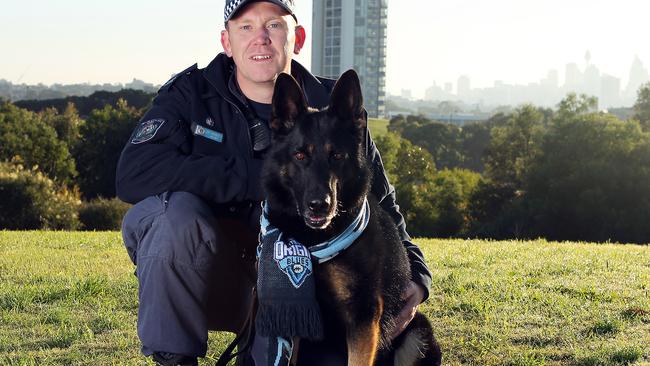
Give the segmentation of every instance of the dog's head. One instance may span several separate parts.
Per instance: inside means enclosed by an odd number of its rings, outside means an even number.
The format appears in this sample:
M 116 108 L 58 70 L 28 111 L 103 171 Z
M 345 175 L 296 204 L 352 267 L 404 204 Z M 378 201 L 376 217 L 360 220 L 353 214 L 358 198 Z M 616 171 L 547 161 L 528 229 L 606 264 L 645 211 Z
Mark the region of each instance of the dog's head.
M 287 74 L 281 74 L 276 81 L 273 99 L 273 117 L 270 124 L 272 132 L 273 146 L 266 161 L 263 185 L 274 210 L 283 210 L 283 215 L 298 215 L 310 229 L 320 230 L 327 229 L 337 216 L 360 207 L 369 188 L 369 175 L 365 155 L 366 120 L 363 109 L 361 89 L 357 74 L 352 69 L 341 76 L 333 89 L 329 106 L 320 112 L 308 107 L 301 88 L 293 77 Z

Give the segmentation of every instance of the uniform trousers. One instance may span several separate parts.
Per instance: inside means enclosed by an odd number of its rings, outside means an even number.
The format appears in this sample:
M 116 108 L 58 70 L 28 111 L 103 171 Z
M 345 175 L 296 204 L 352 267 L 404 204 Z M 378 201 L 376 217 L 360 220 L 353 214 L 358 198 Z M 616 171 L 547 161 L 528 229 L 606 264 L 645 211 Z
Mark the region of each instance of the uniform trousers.
M 252 290 L 256 280 L 254 262 L 254 255 L 258 235 L 245 224 L 246 220 L 219 214 L 205 201 L 190 192 L 165 192 L 165 193 L 147 198 L 134 205 L 126 214 L 122 226 L 123 239 L 129 256 L 136 267 L 139 303 L 137 328 L 142 347 L 142 353 L 147 356 L 157 352 L 166 352 L 203 358 L 207 350 L 208 330 L 239 332 L 244 324 L 252 301 Z M 345 352 L 334 346 L 321 342 L 315 343 L 301 342 L 300 365 L 345 365 Z M 264 360 L 266 351 L 264 338 L 256 335 L 252 348 L 252 360 Z M 258 361 L 258 366 L 266 363 Z

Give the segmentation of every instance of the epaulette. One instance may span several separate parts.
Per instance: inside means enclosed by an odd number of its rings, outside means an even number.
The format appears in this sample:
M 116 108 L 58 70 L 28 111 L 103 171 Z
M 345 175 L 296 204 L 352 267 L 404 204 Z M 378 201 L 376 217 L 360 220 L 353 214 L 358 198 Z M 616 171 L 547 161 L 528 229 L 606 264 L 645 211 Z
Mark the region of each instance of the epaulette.
M 198 66 L 195 62 L 195 64 L 180 72 L 173 75 L 166 83 L 161 86 L 158 92 L 162 91 L 163 90 L 168 91 L 180 75 L 181 76 L 185 74 L 185 75 L 189 75 L 190 73 L 198 68 Z

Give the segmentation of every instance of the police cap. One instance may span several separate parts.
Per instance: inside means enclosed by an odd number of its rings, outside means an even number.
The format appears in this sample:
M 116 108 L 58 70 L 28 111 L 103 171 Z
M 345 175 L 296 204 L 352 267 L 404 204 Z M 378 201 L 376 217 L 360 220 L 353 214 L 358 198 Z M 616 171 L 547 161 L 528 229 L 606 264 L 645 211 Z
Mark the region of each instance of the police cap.
M 224 11 L 224 22 L 226 23 L 235 16 L 236 13 L 245 6 L 250 3 L 264 1 L 272 3 L 280 7 L 286 11 L 291 15 L 297 20 L 297 19 L 293 11 L 293 0 L 226 0 Z

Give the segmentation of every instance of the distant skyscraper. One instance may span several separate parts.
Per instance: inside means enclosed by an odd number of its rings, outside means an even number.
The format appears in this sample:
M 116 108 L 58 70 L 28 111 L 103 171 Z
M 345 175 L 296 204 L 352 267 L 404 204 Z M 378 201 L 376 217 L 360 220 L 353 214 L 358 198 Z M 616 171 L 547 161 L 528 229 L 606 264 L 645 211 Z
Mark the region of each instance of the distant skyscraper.
M 471 88 L 470 78 L 468 76 L 464 75 L 458 78 L 457 85 L 457 95 L 460 97 L 465 97 L 469 96 L 469 95 Z
M 601 77 L 601 82 L 599 104 L 600 107 L 610 108 L 613 107 L 621 107 L 620 88 L 620 79 L 613 76 L 604 73 Z
M 451 83 L 447 83 L 444 85 L 450 89 L 445 90 L 436 84 L 435 80 L 430 87 L 425 90 L 425 95 L 424 99 L 430 101 L 434 101 L 447 100 L 451 99 L 451 87 L 452 89 Z
M 371 117 L 385 116 L 386 35 L 387 25 L 387 12 L 388 0 L 313 0 L 312 72 L 318 75 L 335 78 L 348 69 L 353 68 L 359 73 L 363 91 L 365 107 Z
M 552 87 L 556 88 L 558 85 L 558 81 L 559 79 L 557 70 L 549 70 L 545 79 L 542 79 L 540 83 L 545 86 Z
M 637 55 L 631 66 L 627 86 L 624 92 L 624 96 L 627 103 L 633 103 L 636 99 L 636 94 L 640 86 L 644 83 L 650 80 L 650 76 L 647 69 L 646 69 L 641 61 Z
M 579 68 L 577 64 L 573 63 L 566 64 L 565 73 L 565 88 L 570 92 L 582 92 L 581 87 L 583 83 L 583 75 Z
M 599 96 L 600 92 L 601 84 L 601 80 L 600 71 L 595 65 L 589 64 L 586 68 L 584 74 L 584 83 L 582 91 L 590 95 L 595 96 Z

